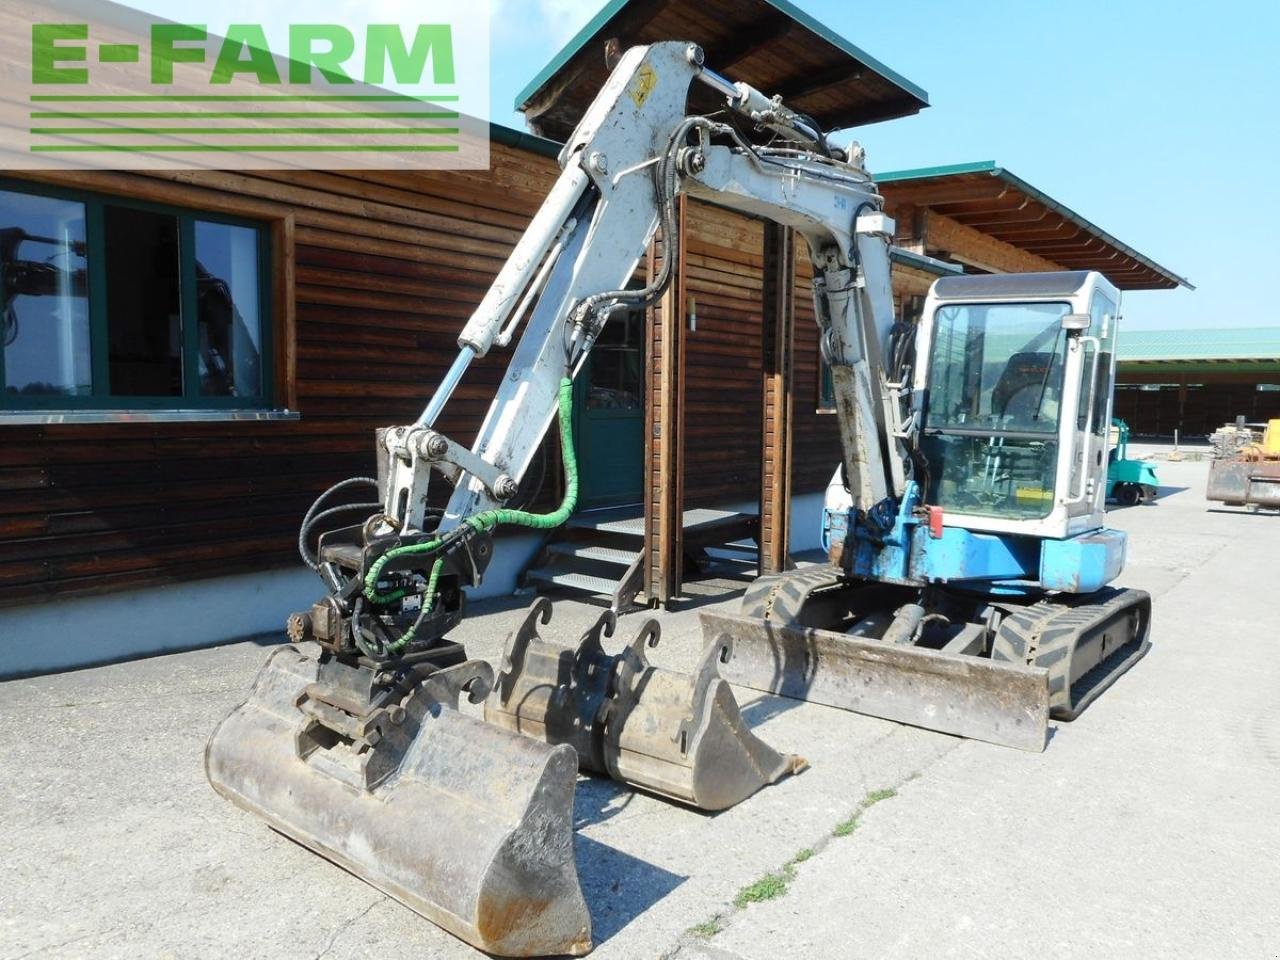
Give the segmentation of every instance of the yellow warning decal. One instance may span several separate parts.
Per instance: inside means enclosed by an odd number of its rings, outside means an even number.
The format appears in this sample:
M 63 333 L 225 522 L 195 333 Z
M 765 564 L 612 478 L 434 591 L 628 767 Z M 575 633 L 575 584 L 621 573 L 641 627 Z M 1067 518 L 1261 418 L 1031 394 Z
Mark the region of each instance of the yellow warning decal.
M 658 80 L 658 74 L 649 63 L 644 63 L 637 72 L 633 81 L 630 91 L 630 95 L 637 107 L 641 109 L 655 88 Z
M 1017 502 L 1030 504 L 1039 503 L 1047 503 L 1053 501 L 1053 491 L 1050 489 L 1027 487 L 1017 487 L 1015 495 Z

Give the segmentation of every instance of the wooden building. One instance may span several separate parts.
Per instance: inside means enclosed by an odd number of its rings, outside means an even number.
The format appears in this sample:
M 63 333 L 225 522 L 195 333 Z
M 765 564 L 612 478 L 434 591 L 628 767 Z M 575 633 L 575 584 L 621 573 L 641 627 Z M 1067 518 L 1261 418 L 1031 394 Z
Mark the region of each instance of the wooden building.
M 519 98 L 539 137 L 493 127 L 491 170 L 471 173 L 32 172 L 0 181 L 0 246 L 6 293 L 0 355 L 0 675 L 58 668 L 277 630 L 285 615 L 315 600 L 320 584 L 296 559 L 297 524 L 313 497 L 338 479 L 372 473 L 374 428 L 414 420 L 456 353 L 455 339 L 555 178 L 558 146 L 604 77 L 606 49 L 678 35 L 702 44 L 716 69 L 782 94 L 829 129 L 908 115 L 928 105 L 923 91 L 782 0 L 613 0 Z M 689 559 L 708 544 L 748 535 L 758 544 L 758 569 L 776 569 L 818 542 L 822 494 L 839 458 L 836 423 L 829 410 L 808 288 L 809 264 L 789 232 L 706 204 L 681 205 L 682 258 L 673 288 L 651 314 L 613 325 L 580 380 L 577 428 L 584 470 L 584 508 L 622 511 L 619 529 L 594 532 L 623 539 L 608 592 L 637 592 L 656 603 L 678 598 Z M 910 314 L 937 275 L 960 270 L 1022 270 L 1100 263 L 1123 284 L 1171 285 L 1179 279 L 1094 228 L 1070 232 L 1079 219 L 989 169 L 955 195 L 947 172 L 936 185 L 912 173 L 883 178 L 901 236 L 893 274 L 899 308 Z M 498 350 L 470 370 L 438 427 L 470 443 L 508 359 Z M 485 582 L 488 593 L 509 592 L 544 545 L 533 537 L 505 541 Z M 555 449 L 548 447 L 528 484 L 542 504 L 559 495 Z M 1050 210 L 1044 229 L 1072 235 L 1045 246 L 1034 224 L 1012 227 L 1036 203 Z M 608 523 L 579 518 L 571 542 Z M 964 205 L 980 196 L 995 207 L 979 216 Z

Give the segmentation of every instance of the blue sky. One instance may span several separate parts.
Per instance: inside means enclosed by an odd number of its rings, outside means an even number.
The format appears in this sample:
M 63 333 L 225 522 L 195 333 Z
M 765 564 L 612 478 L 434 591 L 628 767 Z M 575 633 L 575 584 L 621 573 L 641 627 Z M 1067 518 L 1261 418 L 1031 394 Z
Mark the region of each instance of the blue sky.
M 917 117 L 868 126 L 859 130 L 873 169 L 884 170 L 992 159 L 1198 286 L 1197 292 L 1135 292 L 1126 298 L 1129 328 L 1280 325 L 1280 310 L 1260 291 L 1271 277 L 1280 233 L 1280 51 L 1280 3 L 1238 0 L 1207 4 L 1176 0 L 1076 0 L 1072 3 L 1006 0 L 961 4 L 936 0 L 864 5 L 844 0 L 796 0 L 797 5 L 929 92 L 932 106 Z M 522 126 L 511 105 L 518 91 L 602 5 L 601 0 L 494 0 L 491 88 L 495 121 Z

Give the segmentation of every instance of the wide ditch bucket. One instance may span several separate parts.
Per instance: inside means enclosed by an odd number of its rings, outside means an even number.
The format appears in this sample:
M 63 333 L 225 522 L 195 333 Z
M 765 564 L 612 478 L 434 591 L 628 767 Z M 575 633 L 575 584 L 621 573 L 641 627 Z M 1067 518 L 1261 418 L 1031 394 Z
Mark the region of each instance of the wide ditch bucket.
M 862 639 L 833 631 L 778 624 L 762 619 L 702 612 L 702 629 L 709 648 L 729 651 L 719 670 L 729 682 L 781 696 L 822 704 L 919 727 L 1034 752 L 1045 750 L 1049 716 L 1049 675 L 1046 669 L 958 654 Z
M 276 650 L 260 673 L 250 697 L 218 726 L 205 749 L 209 782 L 223 797 L 265 819 L 272 827 L 355 874 L 476 948 L 497 956 L 584 955 L 592 949 L 590 919 L 575 869 L 571 820 L 577 761 L 573 750 L 515 736 L 457 711 L 461 693 L 477 704 L 493 685 L 490 666 L 472 661 L 410 678 L 391 701 L 369 705 L 359 690 L 374 674 L 318 656 L 303 645 Z
M 631 785 L 709 811 L 731 808 L 763 787 L 807 766 L 801 758 L 776 752 L 747 729 L 729 685 L 718 674 L 718 665 L 729 652 L 710 647 L 691 676 L 657 668 L 648 663 L 647 652 L 658 644 L 661 630 L 657 621 L 648 620 L 633 641 L 614 656 L 605 652 L 601 641 L 616 629 L 616 616 L 609 610 L 572 646 L 543 639 L 538 630 L 551 622 L 551 603 L 542 597 L 508 640 L 500 673 L 484 708 L 487 722 L 550 744 L 567 744 L 575 750 L 583 769 L 599 772 Z

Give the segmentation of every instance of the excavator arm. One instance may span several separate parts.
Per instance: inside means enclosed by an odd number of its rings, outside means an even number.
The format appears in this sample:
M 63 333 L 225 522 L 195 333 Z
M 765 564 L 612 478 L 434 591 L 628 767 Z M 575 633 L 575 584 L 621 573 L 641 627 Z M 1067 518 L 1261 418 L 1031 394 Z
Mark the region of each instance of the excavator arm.
M 577 373 L 613 312 L 647 306 L 662 295 L 676 260 L 675 200 L 680 193 L 791 227 L 807 240 L 815 269 L 814 291 L 824 351 L 833 371 L 847 476 L 859 515 L 880 531 L 891 525 L 910 468 L 910 399 L 904 371 L 888 371 L 882 359 L 894 328 L 888 250 L 893 228 L 856 145 L 846 152 L 833 149 L 816 125 L 744 84 L 733 84 L 702 66 L 701 50 L 686 43 L 661 43 L 628 51 L 561 153 L 561 176 L 459 338 L 460 353 L 417 423 L 379 434 L 384 524 L 372 531 L 387 549 L 370 551 L 367 537 L 361 555 L 376 562 L 388 552 L 421 547 L 412 565 L 399 569 L 429 583 L 440 559 L 436 588 L 453 577 L 478 584 L 492 547 L 479 542 L 497 521 L 543 525 L 504 506 L 513 496 L 561 402 L 562 387 Z M 519 340 L 478 436 L 468 450 L 434 428 L 472 360 L 508 345 L 520 329 Z M 725 96 L 727 108 L 740 120 L 788 139 L 781 149 L 752 144 L 734 124 L 685 114 L 691 84 L 704 82 Z M 625 287 L 660 227 L 667 242 L 660 270 L 642 290 Z M 437 473 L 454 486 L 442 516 L 432 514 L 427 503 Z M 329 581 L 342 593 L 345 577 L 331 569 Z M 368 579 L 368 561 L 357 572 Z

